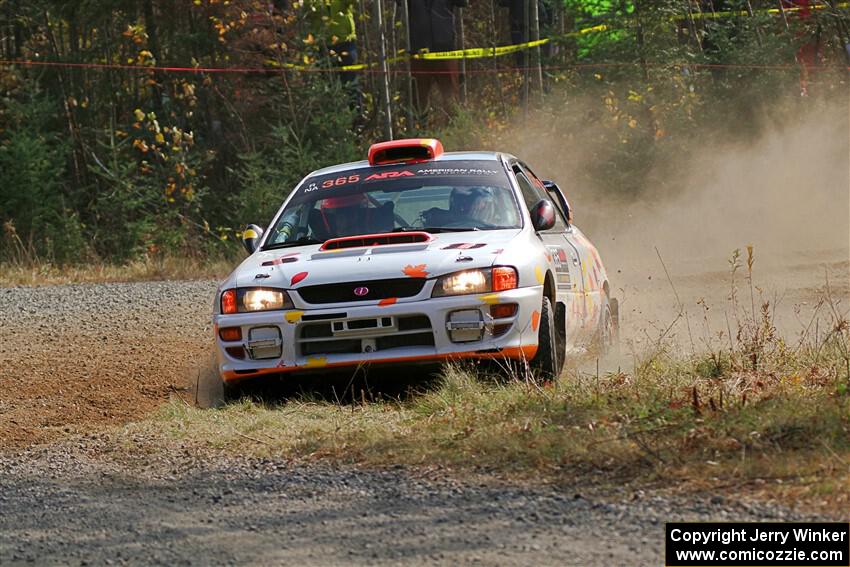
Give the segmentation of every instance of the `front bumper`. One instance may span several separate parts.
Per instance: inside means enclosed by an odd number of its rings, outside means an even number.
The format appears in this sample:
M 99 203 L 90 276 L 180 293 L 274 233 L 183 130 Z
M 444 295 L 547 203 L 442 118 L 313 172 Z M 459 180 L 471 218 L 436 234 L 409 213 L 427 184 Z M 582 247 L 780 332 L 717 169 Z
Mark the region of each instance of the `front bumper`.
M 317 371 L 326 368 L 352 367 L 369 364 L 411 363 L 470 358 L 479 359 L 496 358 L 529 359 L 536 353 L 542 294 L 542 285 L 484 294 L 431 298 L 390 303 L 364 302 L 327 305 L 313 309 L 214 315 L 214 328 L 219 371 L 223 380 L 231 382 L 262 375 Z M 479 340 L 453 341 L 451 336 L 469 339 L 469 333 L 450 332 L 446 325 L 451 320 L 456 328 L 457 311 L 463 311 L 466 319 L 475 311 L 479 311 L 482 330 Z M 516 313 L 510 317 L 494 318 L 491 314 L 491 306 L 516 303 Z M 242 341 L 223 341 L 219 335 L 220 328 L 240 327 Z M 376 327 L 358 329 L 350 323 L 377 320 Z M 324 344 L 331 350 L 336 348 L 355 349 L 359 352 L 321 352 Z M 413 332 L 404 330 L 404 321 L 421 321 Z M 331 337 L 309 338 L 304 334 L 314 335 L 331 332 Z M 275 353 L 274 358 L 254 359 L 252 355 L 267 357 L 270 351 Z M 280 339 L 268 340 L 276 328 Z M 262 335 L 264 340 L 252 340 L 252 329 L 255 336 Z M 241 350 L 244 359 L 232 356 Z

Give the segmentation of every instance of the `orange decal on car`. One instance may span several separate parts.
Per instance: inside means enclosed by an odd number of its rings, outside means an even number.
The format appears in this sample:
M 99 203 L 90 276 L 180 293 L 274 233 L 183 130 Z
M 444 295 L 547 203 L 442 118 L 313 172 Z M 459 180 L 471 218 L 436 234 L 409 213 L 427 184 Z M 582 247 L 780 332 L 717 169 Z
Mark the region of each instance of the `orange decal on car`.
M 539 311 L 535 310 L 532 314 L 531 319 L 531 324 L 533 331 L 537 331 L 537 329 L 539 325 L 541 315 Z
M 412 265 L 408 265 L 402 270 L 404 274 L 410 277 L 415 278 L 426 278 L 429 273 L 425 270 L 426 264 L 419 264 L 414 266 Z
M 383 307 L 389 306 L 394 304 L 398 301 L 396 297 L 392 297 L 390 298 L 386 298 L 379 301 L 378 306 Z

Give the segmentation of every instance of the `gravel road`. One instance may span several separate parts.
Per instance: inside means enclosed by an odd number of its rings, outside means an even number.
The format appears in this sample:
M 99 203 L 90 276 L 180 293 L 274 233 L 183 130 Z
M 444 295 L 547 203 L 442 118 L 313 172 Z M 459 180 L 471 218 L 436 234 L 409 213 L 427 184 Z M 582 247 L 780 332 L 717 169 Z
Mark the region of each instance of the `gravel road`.
M 209 350 L 212 336 L 210 314 L 216 282 L 170 282 L 73 285 L 0 289 L 0 447 L 20 447 L 61 438 L 69 433 L 85 432 L 139 418 L 187 386 L 189 377 Z
M 0 462 L 0 565 L 75 565 L 130 564 L 183 565 L 261 564 L 266 565 L 586 565 L 662 565 L 664 522 L 675 520 L 766 520 L 807 519 L 774 506 L 752 505 L 715 498 L 680 500 L 627 493 L 608 495 L 604 500 L 584 496 L 566 488 L 535 488 L 453 479 L 440 471 L 395 469 L 379 471 L 277 461 L 237 460 L 206 462 L 175 454 L 156 458 L 146 469 L 129 471 L 120 466 L 88 458 L 86 454 L 97 450 L 97 441 L 83 440 L 69 448 L 67 444 L 32 450 Z
M 467 478 L 429 469 L 370 470 L 279 461 L 225 460 L 186 453 L 154 452 L 145 466 L 123 464 L 106 453 L 103 431 L 143 417 L 174 395 L 186 395 L 192 375 L 209 351 L 209 312 L 215 282 L 163 282 L 0 289 L 0 565 L 216 564 L 369 565 L 375 564 L 590 565 L 662 565 L 663 522 L 677 519 L 708 520 L 787 519 L 792 513 L 776 506 L 729 501 L 716 496 L 676 498 L 620 492 L 576 495 L 582 488 L 523 486 Z M 819 283 L 803 277 L 794 289 L 805 290 Z M 663 279 L 657 278 L 659 296 L 670 294 Z M 835 265 L 846 273 L 846 260 Z

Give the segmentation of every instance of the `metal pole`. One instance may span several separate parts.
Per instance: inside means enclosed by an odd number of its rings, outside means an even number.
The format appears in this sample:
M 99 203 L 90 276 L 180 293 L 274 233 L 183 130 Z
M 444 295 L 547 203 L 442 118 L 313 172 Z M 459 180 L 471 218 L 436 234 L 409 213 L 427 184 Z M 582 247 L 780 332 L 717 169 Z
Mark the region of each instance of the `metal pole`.
M 531 4 L 532 8 L 531 13 L 531 37 L 532 41 L 536 41 L 540 39 L 539 15 L 539 5 L 538 0 L 531 0 Z M 541 61 L 541 51 L 539 45 L 533 49 L 535 60 L 535 78 L 537 82 L 537 87 L 542 97 L 543 87 L 543 79 Z
M 358 0 L 359 6 L 359 14 L 363 14 L 361 29 L 357 33 L 359 39 L 362 35 L 363 41 L 363 45 L 362 54 L 358 58 L 360 62 L 364 63 L 368 66 L 371 61 L 372 53 L 371 41 L 370 39 L 371 35 L 370 27 L 371 19 L 366 17 L 367 13 L 364 0 Z M 372 73 L 366 73 L 362 76 L 367 80 L 363 81 L 368 84 L 368 89 L 370 93 L 375 93 L 375 75 Z M 357 18 L 357 21 L 361 21 L 361 18 Z
M 383 79 L 383 90 L 385 110 L 385 119 L 384 128 L 386 140 L 393 140 L 391 102 L 388 64 L 386 54 L 386 42 L 383 23 L 383 4 L 382 0 L 376 0 L 375 4 L 377 16 L 376 20 L 379 32 L 379 53 Z
M 465 55 L 461 58 L 460 67 L 460 72 L 462 84 L 461 89 L 462 100 L 465 105 L 467 99 L 467 86 L 466 63 Z M 463 21 L 463 8 L 459 7 L 457 9 L 457 16 L 459 24 L 459 31 L 460 49 L 465 50 L 464 24 Z
M 415 105 L 413 84 L 411 43 L 409 23 L 409 0 L 403 0 L 403 16 L 406 35 L 407 71 L 407 90 L 408 94 L 407 115 L 407 132 L 413 131 L 414 123 L 413 109 Z
M 523 99 L 524 117 L 528 116 L 530 78 L 529 69 L 529 64 L 528 49 L 522 49 L 523 57 Z M 529 33 L 529 0 L 523 0 L 523 15 L 522 40 L 523 42 L 528 41 Z
M 494 83 L 494 87 L 499 96 L 499 100 L 501 104 L 501 109 L 503 117 L 507 115 L 507 108 L 505 100 L 504 90 L 502 86 L 498 71 L 498 61 L 496 56 L 497 36 L 498 25 L 496 11 L 496 0 L 492 0 L 490 4 L 490 40 L 492 51 L 492 61 L 493 71 L 491 74 Z

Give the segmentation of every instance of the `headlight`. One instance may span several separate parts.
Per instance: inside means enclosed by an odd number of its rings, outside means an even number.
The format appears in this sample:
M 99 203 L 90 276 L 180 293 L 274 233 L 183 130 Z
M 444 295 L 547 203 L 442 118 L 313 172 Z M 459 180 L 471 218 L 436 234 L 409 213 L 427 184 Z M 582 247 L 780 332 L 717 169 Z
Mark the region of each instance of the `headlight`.
M 289 309 L 293 306 L 289 297 L 285 291 L 271 288 L 238 288 L 224 291 L 221 297 L 221 313 L 226 314 Z
M 508 289 L 513 289 L 517 287 L 517 271 L 511 267 L 496 267 L 491 269 L 482 269 L 461 271 L 438 278 L 431 297 L 482 293 L 494 291 L 502 291 Z

